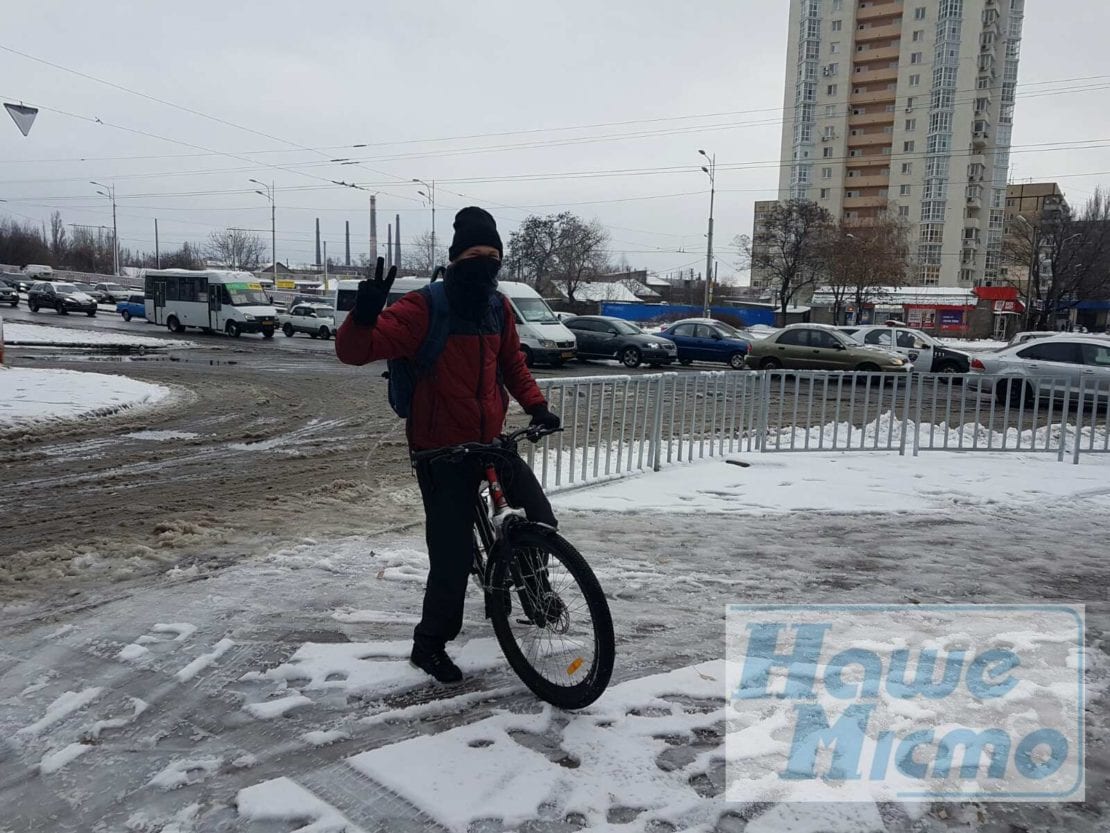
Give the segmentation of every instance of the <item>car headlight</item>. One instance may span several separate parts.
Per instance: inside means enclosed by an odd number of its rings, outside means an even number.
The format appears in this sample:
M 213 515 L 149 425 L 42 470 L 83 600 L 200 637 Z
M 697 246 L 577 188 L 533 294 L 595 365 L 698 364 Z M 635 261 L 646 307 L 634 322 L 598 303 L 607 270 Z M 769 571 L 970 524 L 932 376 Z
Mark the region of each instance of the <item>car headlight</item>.
M 896 358 L 891 361 L 894 366 L 901 366 L 905 364 L 905 361 L 901 358 Z
M 659 349 L 663 346 L 656 342 L 648 342 L 643 346 L 647 349 Z
M 255 320 L 254 316 L 253 315 L 244 313 L 243 316 L 245 321 L 251 321 Z
M 541 347 L 546 348 L 554 348 L 557 346 L 555 342 L 551 340 L 541 339 L 540 342 Z

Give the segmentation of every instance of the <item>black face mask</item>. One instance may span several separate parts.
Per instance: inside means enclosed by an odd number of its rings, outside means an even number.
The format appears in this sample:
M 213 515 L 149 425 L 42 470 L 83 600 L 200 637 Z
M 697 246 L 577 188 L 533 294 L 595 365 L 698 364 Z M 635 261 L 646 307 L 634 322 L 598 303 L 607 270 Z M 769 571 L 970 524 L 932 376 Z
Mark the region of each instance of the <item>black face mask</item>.
M 445 271 L 444 280 L 448 301 L 452 309 L 458 314 L 470 319 L 478 319 L 484 314 L 497 287 L 497 275 L 501 267 L 500 261 L 492 258 L 478 257 L 457 261 L 449 265 Z

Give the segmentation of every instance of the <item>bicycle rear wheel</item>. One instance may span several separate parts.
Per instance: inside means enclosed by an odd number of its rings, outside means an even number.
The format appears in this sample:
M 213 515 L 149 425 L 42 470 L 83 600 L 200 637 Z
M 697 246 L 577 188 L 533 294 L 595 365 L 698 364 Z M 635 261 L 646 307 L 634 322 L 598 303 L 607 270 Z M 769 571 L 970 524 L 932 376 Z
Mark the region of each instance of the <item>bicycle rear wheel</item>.
M 511 554 L 491 559 L 490 594 L 490 616 L 494 631 L 509 664 L 525 684 L 540 698 L 563 709 L 580 709 L 595 701 L 604 691 L 610 679 L 615 657 L 615 643 L 611 615 L 602 588 L 582 555 L 555 531 L 535 524 L 515 525 L 510 534 Z

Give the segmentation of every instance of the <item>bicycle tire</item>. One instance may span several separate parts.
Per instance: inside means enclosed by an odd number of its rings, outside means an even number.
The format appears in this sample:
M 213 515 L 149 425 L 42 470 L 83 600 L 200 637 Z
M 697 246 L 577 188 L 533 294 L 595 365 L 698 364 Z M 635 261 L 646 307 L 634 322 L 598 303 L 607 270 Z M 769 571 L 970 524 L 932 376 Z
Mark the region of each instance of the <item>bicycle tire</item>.
M 492 559 L 488 601 L 491 621 L 500 646 L 511 667 L 530 690 L 540 698 L 560 708 L 570 710 L 582 708 L 591 704 L 604 692 L 610 680 L 615 660 L 615 639 L 609 606 L 599 582 L 583 556 L 568 542 L 552 529 L 536 524 L 522 523 L 512 528 L 510 535 L 513 552 L 507 557 L 500 555 Z M 514 633 L 511 618 L 511 561 L 527 550 L 541 551 L 560 562 L 576 585 L 586 604 L 592 622 L 594 658 L 581 681 L 569 686 L 555 684 L 536 669 L 524 653 Z M 568 677 L 576 673 L 582 662 L 580 657 L 573 660 L 567 668 Z

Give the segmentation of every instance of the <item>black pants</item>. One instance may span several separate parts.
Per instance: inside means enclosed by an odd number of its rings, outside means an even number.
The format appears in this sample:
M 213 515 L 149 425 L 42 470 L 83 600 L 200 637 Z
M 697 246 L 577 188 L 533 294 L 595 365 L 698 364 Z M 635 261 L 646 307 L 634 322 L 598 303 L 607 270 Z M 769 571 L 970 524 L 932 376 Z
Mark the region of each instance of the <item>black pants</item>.
M 430 567 L 423 604 L 422 617 L 413 634 L 416 645 L 425 649 L 439 649 L 457 636 L 461 629 L 466 588 L 473 561 L 473 530 L 478 488 L 484 474 L 484 465 L 478 459 L 465 459 L 455 462 L 441 460 L 417 466 L 417 475 L 426 514 L 426 538 Z M 548 500 L 535 476 L 521 458 L 511 462 L 499 462 L 497 466 L 501 485 L 510 504 L 525 510 L 529 519 L 555 527 L 557 523 Z

